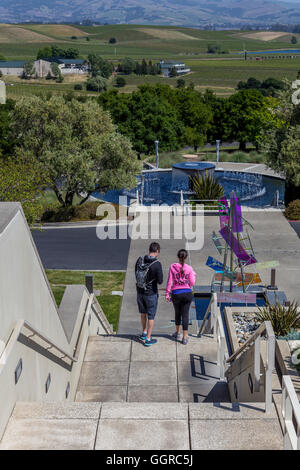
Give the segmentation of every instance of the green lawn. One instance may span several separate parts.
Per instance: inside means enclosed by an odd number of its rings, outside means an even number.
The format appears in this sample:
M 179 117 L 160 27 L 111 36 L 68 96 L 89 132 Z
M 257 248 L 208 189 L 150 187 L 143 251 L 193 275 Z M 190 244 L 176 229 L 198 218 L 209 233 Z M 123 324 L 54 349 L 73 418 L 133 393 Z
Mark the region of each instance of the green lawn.
M 60 305 L 66 286 L 72 284 L 85 284 L 85 274 L 93 274 L 94 278 L 94 290 L 101 290 L 101 295 L 96 297 L 101 306 L 110 324 L 112 324 L 115 332 L 117 330 L 122 300 L 122 297 L 110 295 L 112 291 L 123 291 L 125 277 L 125 273 L 121 272 L 106 272 L 84 271 L 49 270 L 45 270 L 49 281 L 56 301 L 58 306 Z

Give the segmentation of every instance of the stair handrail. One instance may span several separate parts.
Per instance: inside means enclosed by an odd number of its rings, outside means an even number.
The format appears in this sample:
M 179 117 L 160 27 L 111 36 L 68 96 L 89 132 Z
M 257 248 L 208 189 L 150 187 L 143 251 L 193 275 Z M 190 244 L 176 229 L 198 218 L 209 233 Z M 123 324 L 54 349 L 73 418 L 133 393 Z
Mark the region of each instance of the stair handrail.
M 214 336 L 217 340 L 217 362 L 220 368 L 220 380 L 226 381 L 225 375 L 226 363 L 227 358 L 226 347 L 226 341 L 223 323 L 221 312 L 219 308 L 217 308 L 216 318 L 214 322 Z
M 265 333 L 267 341 L 267 354 L 265 388 L 265 412 L 270 411 L 272 406 L 272 375 L 275 368 L 275 353 L 276 339 L 272 325 L 270 321 L 264 321 L 246 342 L 226 360 L 227 363 L 232 363 L 250 344 L 254 343 L 254 390 L 258 392 L 260 388 L 260 376 L 261 354 L 261 338 Z
M 290 375 L 284 375 L 282 378 L 282 412 L 284 427 L 283 425 L 284 443 L 284 450 L 300 450 L 300 404 L 291 379 Z
M 101 306 L 98 302 L 96 296 L 94 296 L 93 299 L 91 306 L 91 309 L 94 314 L 101 325 L 108 335 L 109 334 L 114 334 L 113 329 L 111 325 L 109 323 L 103 311 Z M 102 317 L 103 314 L 103 319 Z
M 272 325 L 270 321 L 266 321 L 261 324 L 249 338 L 241 345 L 239 349 L 234 352 L 227 360 L 227 362 L 231 362 L 246 349 L 249 344 L 253 343 L 257 338 L 262 336 L 263 335 L 265 331 L 267 334 L 267 338 L 272 337 L 274 337 L 274 346 L 275 344 L 275 336 Z
M 45 342 L 51 347 L 46 349 L 48 350 L 54 348 L 63 356 L 59 359 L 62 359 L 66 357 L 72 362 L 78 362 L 76 358 L 59 346 L 53 341 L 43 334 L 36 328 L 27 321 L 23 319 L 16 321 L 16 324 L 11 333 L 5 347 L 2 352 L 0 356 L 0 371 L 1 369 L 1 365 L 5 365 L 5 361 L 2 362 L 3 357 L 7 359 L 8 356 L 14 345 L 17 341 L 21 333 L 24 328 L 31 331 L 32 335 L 26 337 L 30 339 L 34 336 L 38 337 Z
M 78 361 L 78 354 L 76 354 L 79 345 L 83 327 L 85 317 L 88 311 L 93 312 L 100 324 L 104 327 L 102 319 L 100 317 L 98 312 L 92 308 L 93 305 L 97 305 L 94 294 L 90 294 L 89 299 L 82 318 L 82 323 L 78 335 L 78 339 L 76 345 L 74 349 L 73 355 L 64 349 L 59 346 L 52 340 L 41 332 L 29 322 L 27 320 L 23 319 L 18 320 L 15 325 L 3 350 L 0 354 L 0 370 L 2 365 L 6 364 L 3 360 L 4 357 L 8 358 L 9 352 L 17 341 L 23 329 L 29 330 L 32 334 L 25 337 L 31 339 L 35 336 L 39 337 L 43 341 L 48 344 L 47 351 L 54 349 L 62 355 L 60 358 L 61 360 L 67 358 L 71 363 L 70 365 Z

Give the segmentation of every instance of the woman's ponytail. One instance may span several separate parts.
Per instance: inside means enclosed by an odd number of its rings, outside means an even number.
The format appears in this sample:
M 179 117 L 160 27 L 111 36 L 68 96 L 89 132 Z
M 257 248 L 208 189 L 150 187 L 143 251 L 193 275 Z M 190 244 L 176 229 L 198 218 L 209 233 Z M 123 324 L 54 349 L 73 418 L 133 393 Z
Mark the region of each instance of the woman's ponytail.
M 182 249 L 178 251 L 177 256 L 179 260 L 180 265 L 181 263 L 181 268 L 180 272 L 182 277 L 183 277 L 184 273 L 183 267 L 185 263 L 186 258 L 187 260 L 188 255 L 187 251 L 184 249 Z

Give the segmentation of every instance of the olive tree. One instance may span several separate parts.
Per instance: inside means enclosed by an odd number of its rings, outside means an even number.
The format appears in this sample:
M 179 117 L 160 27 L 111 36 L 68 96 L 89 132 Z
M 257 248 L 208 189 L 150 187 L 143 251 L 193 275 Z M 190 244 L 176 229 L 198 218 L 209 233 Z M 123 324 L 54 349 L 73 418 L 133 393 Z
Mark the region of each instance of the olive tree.
M 85 201 L 96 188 L 102 190 L 128 188 L 136 186 L 136 176 L 140 168 L 136 155 L 126 137 L 119 135 L 108 113 L 103 110 L 95 100 L 80 102 L 76 100 L 66 101 L 63 97 L 54 96 L 47 100 L 41 97 L 29 97 L 23 98 L 17 102 L 13 115 L 13 128 L 17 144 L 17 153 L 26 159 L 33 160 L 47 171 L 53 190 L 62 206 L 71 206 L 75 195 L 85 195 Z

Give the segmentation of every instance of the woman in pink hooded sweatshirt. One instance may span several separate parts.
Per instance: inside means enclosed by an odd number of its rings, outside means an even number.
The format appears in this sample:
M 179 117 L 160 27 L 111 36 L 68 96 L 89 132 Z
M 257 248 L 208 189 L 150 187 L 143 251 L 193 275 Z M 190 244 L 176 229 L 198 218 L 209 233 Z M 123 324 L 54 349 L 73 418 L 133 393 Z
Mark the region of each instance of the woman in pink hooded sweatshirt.
M 173 302 L 175 313 L 175 317 L 176 331 L 173 335 L 174 338 L 181 339 L 180 330 L 180 325 L 183 324 L 183 338 L 182 343 L 186 345 L 188 341 L 189 310 L 193 297 L 192 288 L 195 283 L 196 275 L 192 267 L 185 263 L 188 255 L 187 250 L 182 249 L 177 253 L 179 263 L 175 263 L 170 266 L 168 280 L 166 290 L 166 299 Z

